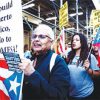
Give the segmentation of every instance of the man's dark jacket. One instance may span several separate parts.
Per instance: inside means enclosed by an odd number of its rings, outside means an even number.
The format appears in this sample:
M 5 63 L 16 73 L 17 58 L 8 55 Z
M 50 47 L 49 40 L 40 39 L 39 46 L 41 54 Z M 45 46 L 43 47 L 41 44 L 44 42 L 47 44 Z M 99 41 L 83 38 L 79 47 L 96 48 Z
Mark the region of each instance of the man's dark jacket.
M 57 55 L 55 62 L 55 65 L 53 67 L 51 73 L 49 68 L 50 66 L 50 60 L 53 53 L 50 49 L 47 53 L 42 54 L 38 56 L 37 57 L 37 61 L 35 69 L 36 71 L 32 74 L 29 76 L 25 76 L 23 87 L 23 100 L 67 100 L 68 91 L 69 83 L 69 71 L 65 62 L 61 56 Z

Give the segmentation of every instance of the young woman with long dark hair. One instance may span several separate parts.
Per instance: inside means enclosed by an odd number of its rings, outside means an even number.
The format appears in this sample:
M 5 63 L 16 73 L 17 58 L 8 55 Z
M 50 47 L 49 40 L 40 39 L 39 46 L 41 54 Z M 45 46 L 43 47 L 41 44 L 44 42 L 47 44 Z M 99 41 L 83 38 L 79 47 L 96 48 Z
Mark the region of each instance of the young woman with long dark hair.
M 71 49 L 72 49 L 69 53 L 67 59 L 68 66 L 70 73 L 70 81 L 69 96 L 69 100 L 92 100 L 92 96 L 94 88 L 94 85 L 92 80 L 92 76 L 96 76 L 100 75 L 100 73 L 99 69 L 97 65 L 97 61 L 95 57 L 91 54 L 90 57 L 88 57 L 89 53 L 87 41 L 86 37 L 82 34 L 81 33 L 77 33 L 73 35 L 71 42 Z

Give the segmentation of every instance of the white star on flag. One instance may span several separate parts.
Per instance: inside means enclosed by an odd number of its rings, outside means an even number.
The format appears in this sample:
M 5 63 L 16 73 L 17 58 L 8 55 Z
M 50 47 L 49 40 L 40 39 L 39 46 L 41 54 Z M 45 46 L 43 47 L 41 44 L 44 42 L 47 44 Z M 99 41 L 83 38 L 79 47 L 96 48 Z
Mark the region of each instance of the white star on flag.
M 14 81 L 10 81 L 11 86 L 9 91 L 9 93 L 12 89 L 17 96 L 16 89 L 19 85 L 20 87 L 20 83 L 17 82 L 17 76 Z

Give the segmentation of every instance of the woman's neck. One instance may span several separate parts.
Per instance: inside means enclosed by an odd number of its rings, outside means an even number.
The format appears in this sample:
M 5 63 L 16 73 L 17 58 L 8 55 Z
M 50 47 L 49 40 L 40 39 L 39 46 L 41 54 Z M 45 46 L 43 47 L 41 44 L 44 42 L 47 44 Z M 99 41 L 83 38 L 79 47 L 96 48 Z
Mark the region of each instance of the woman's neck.
M 76 56 L 80 56 L 81 49 L 77 49 L 76 52 Z

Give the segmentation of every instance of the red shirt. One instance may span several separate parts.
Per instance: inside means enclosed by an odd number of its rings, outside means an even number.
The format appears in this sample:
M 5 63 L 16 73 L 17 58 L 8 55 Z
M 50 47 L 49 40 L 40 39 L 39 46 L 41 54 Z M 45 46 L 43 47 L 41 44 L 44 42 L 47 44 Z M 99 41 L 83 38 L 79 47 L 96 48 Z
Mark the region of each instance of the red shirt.
M 97 59 L 98 61 L 98 65 L 100 69 L 100 56 L 98 56 Z

